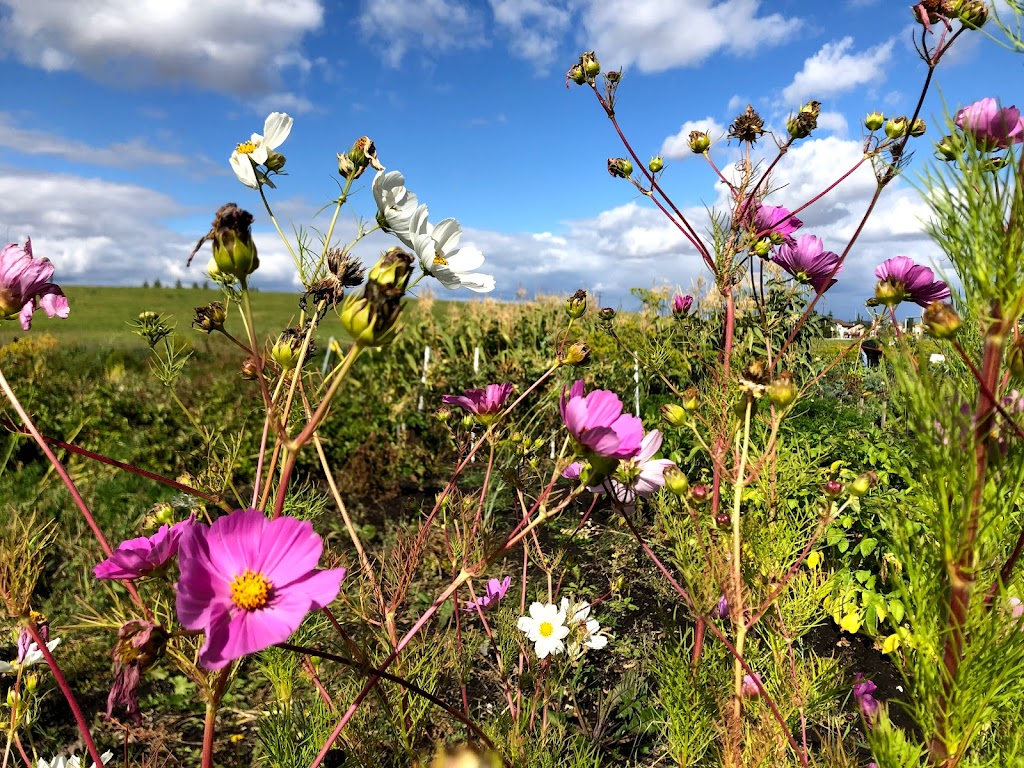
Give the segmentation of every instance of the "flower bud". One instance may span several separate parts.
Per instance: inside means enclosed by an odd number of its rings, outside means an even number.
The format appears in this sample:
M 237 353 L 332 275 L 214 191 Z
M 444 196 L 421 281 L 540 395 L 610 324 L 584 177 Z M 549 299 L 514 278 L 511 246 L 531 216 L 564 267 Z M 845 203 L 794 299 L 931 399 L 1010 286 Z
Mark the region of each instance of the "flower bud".
M 275 151 L 270 151 L 268 154 L 268 158 L 264 164 L 269 171 L 274 172 L 280 172 L 284 167 L 286 163 L 286 159 L 284 155 Z
M 211 232 L 207 237 L 213 240 L 213 258 L 220 273 L 231 276 L 239 280 L 243 280 L 257 269 L 259 265 L 256 247 L 251 234 L 252 214 L 231 203 L 221 206 L 216 215 Z
M 928 334 L 936 338 L 947 340 L 955 337 L 961 325 L 961 319 L 952 306 L 947 303 L 936 301 L 928 305 L 922 314 L 922 322 Z
M 571 319 L 579 319 L 585 313 L 587 306 L 587 298 L 585 290 L 579 288 L 565 303 L 566 312 Z
M 151 311 L 144 311 L 138 314 L 137 320 L 129 324 L 136 330 L 132 332 L 146 340 L 150 348 L 154 348 L 162 339 L 171 334 L 173 330 L 158 313 Z
M 909 132 L 912 137 L 919 137 L 925 134 L 927 129 L 925 121 L 921 118 L 915 118 L 909 127 Z
M 752 253 L 761 258 L 767 258 L 771 252 L 772 244 L 770 237 L 766 237 L 756 242 L 751 249 Z
M 241 378 L 245 380 L 254 380 L 258 378 L 259 367 L 255 358 L 254 357 L 250 357 L 243 361 L 240 371 Z
M 768 385 L 767 392 L 770 400 L 775 407 L 780 409 L 784 409 L 790 406 L 796 399 L 798 391 L 793 374 L 788 371 L 783 371 Z
M 192 324 L 193 328 L 208 334 L 214 331 L 223 331 L 226 318 L 226 311 L 224 306 L 220 301 L 215 301 L 203 307 L 196 307 L 194 317 Z
M 677 294 L 673 298 L 671 308 L 673 316 L 680 318 L 688 316 L 693 303 L 693 296 Z
M 683 408 L 690 413 L 697 409 L 699 402 L 699 392 L 696 387 L 690 387 L 683 391 Z
M 577 341 L 570 345 L 563 353 L 561 364 L 566 365 L 584 365 L 589 359 L 590 353 L 590 349 L 583 341 Z
M 657 173 L 663 170 L 664 166 L 664 159 L 660 156 L 654 156 L 649 162 L 648 166 L 648 170 L 653 174 Z
M 600 64 L 593 51 L 588 51 L 581 55 L 579 64 L 588 78 L 593 78 L 600 74 L 601 69 Z
M 689 492 L 690 488 L 688 480 L 684 472 L 674 465 L 666 467 L 664 474 L 665 487 L 676 496 L 683 497 Z
M 1011 376 L 1020 381 L 1024 381 L 1024 336 L 1021 336 L 1011 345 L 1008 354 L 1008 365 Z
M 729 513 L 725 511 L 720 511 L 715 517 L 715 523 L 718 528 L 728 528 L 731 523 L 731 519 Z
M 836 480 L 831 480 L 822 485 L 822 490 L 825 494 L 827 496 L 831 498 L 837 498 L 843 491 L 843 484 Z
M 899 116 L 888 120 L 885 124 L 884 129 L 887 136 L 891 139 L 896 139 L 905 135 L 908 128 L 908 119 L 904 116 Z
M 624 158 L 609 158 L 607 162 L 607 167 L 608 171 L 611 176 L 626 179 L 630 178 L 633 172 L 633 167 L 630 161 Z
M 343 302 L 340 317 L 343 326 L 352 338 L 362 346 L 379 346 L 390 343 L 397 333 L 399 320 L 402 309 L 402 300 L 411 275 L 412 256 L 398 247 L 387 250 L 369 272 L 362 295 L 349 294 Z
M 688 423 L 689 418 L 685 409 L 677 404 L 669 403 L 662 406 L 660 410 L 663 419 L 669 424 L 674 427 L 680 427 Z
M 598 315 L 600 320 L 607 323 L 612 321 L 615 317 L 616 313 L 614 309 L 609 307 L 605 307 L 600 309 Z
M 787 122 L 787 129 L 790 136 L 794 139 L 800 139 L 808 137 L 813 130 L 817 128 L 817 121 L 821 108 L 821 103 L 813 100 L 804 104 L 796 115 L 792 116 Z
M 849 493 L 853 496 L 858 497 L 862 497 L 878 484 L 878 475 L 873 470 L 859 474 L 848 486 Z
M 612 70 L 605 73 L 604 77 L 608 82 L 613 85 L 617 85 L 621 80 L 622 74 L 621 70 Z
M 709 499 L 710 493 L 706 485 L 698 483 L 692 486 L 690 490 L 691 499 L 697 504 L 703 504 Z
M 567 71 L 566 78 L 567 87 L 570 80 L 578 85 L 584 85 L 587 81 L 587 76 L 581 64 L 575 64 Z
M 694 130 L 689 133 L 688 140 L 689 147 L 694 154 L 702 154 L 708 151 L 711 145 L 711 141 L 707 132 Z
M 301 335 L 292 332 L 297 329 L 291 329 L 281 334 L 271 349 L 270 357 L 280 368 L 284 373 L 293 369 L 298 365 L 303 340 Z
M 1007 166 L 1010 161 L 1009 156 L 1005 155 L 988 158 L 981 165 L 981 170 L 988 172 L 995 172 Z
M 962 156 L 963 149 L 960 141 L 955 137 L 950 134 L 935 144 L 936 156 L 943 161 L 954 161 L 958 159 Z
M 867 129 L 872 132 L 879 130 L 883 126 L 885 119 L 883 114 L 877 111 L 875 111 L 868 114 L 865 118 L 864 124 Z
M 440 406 L 435 413 L 435 416 L 440 423 L 447 424 L 451 420 L 452 412 L 447 406 Z
M 971 29 L 978 29 L 986 23 L 988 16 L 988 9 L 986 3 L 981 0 L 967 0 L 960 3 L 956 11 L 958 18 L 964 27 Z

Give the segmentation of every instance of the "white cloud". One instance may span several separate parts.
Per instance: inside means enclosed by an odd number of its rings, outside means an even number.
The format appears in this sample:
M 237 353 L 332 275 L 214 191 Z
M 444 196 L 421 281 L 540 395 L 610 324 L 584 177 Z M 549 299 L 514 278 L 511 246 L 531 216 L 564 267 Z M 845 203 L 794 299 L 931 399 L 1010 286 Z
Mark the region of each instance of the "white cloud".
M 848 123 L 844 115 L 838 112 L 826 111 L 822 111 L 818 117 L 817 123 L 819 128 L 830 131 L 840 137 L 846 137 L 848 130 Z
M 376 42 L 387 65 L 397 68 L 410 51 L 422 49 L 427 59 L 433 59 L 439 51 L 481 47 L 485 42 L 483 35 L 483 20 L 478 8 L 461 0 L 364 0 L 358 22 L 363 34 Z
M 156 82 L 187 82 L 217 91 L 249 95 L 262 93 L 279 84 L 282 69 L 308 68 L 300 48 L 302 36 L 321 27 L 324 11 L 320 0 L 228 0 L 80 0 L 76 3 L 29 0 L 0 0 L 6 11 L 0 18 L 0 27 L 6 50 L 28 65 L 50 71 L 77 70 L 99 80 L 134 85 Z
M 720 50 L 744 56 L 784 42 L 801 26 L 801 20 L 776 13 L 758 15 L 762 5 L 761 0 L 691 0 L 687 2 L 666 2 L 662 0 L 583 0 L 582 20 L 588 47 L 596 51 L 608 68 L 635 65 L 642 72 L 659 72 L 678 67 L 698 65 Z
M 143 139 L 135 139 L 125 142 L 116 142 L 104 147 L 92 146 L 78 140 L 38 130 L 19 127 L 14 116 L 6 112 L 0 112 L 0 146 L 25 155 L 39 155 L 56 157 L 69 162 L 123 168 L 154 166 L 186 167 L 196 162 L 195 158 L 169 151 L 165 148 L 152 145 Z
M 884 79 L 886 66 L 890 60 L 895 38 L 859 53 L 851 52 L 854 38 L 847 36 L 838 41 L 825 44 L 819 51 L 805 61 L 802 70 L 795 75 L 793 82 L 782 91 L 783 100 L 795 105 L 809 98 L 821 100 L 829 96 L 841 93 L 866 84 L 879 85 Z
M 705 131 L 713 143 L 722 139 L 726 132 L 726 127 L 717 122 L 714 118 L 709 116 L 701 119 L 684 122 L 677 133 L 664 139 L 660 152 L 666 159 L 685 159 L 694 155 L 689 146 L 689 134 L 693 131 Z
M 530 62 L 542 73 L 555 60 L 559 45 L 571 21 L 570 12 L 549 0 L 489 0 L 496 25 L 510 36 L 510 47 L 514 54 Z

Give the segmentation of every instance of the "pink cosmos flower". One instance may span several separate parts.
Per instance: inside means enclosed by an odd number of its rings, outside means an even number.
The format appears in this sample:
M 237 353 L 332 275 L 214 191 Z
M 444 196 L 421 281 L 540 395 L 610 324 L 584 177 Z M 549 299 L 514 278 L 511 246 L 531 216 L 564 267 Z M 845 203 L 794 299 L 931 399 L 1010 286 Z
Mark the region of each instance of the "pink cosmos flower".
M 193 524 L 195 517 L 191 517 L 172 526 L 165 524 L 152 536 L 130 539 L 121 543 L 111 556 L 94 567 L 94 576 L 99 579 L 109 579 L 128 580 L 140 578 L 149 574 L 167 564 L 178 552 L 179 540 L 186 529 Z
M 748 698 L 756 698 L 760 696 L 760 690 L 759 685 L 763 686 L 760 676 L 756 674 L 744 674 L 742 679 L 741 692 L 742 696 Z
M 693 303 L 693 296 L 677 294 L 673 297 L 672 306 L 672 312 L 674 316 L 684 316 L 689 313 Z
M 623 505 L 630 506 L 634 504 L 637 497 L 648 497 L 665 485 L 664 472 L 670 466 L 676 466 L 673 461 L 666 459 L 653 459 L 654 455 L 659 451 L 663 441 L 663 437 L 659 430 L 653 430 L 644 436 L 637 453 L 628 459 L 622 460 L 613 475 L 606 478 L 597 485 L 587 487 L 593 493 L 609 493 Z M 563 477 L 570 479 L 577 479 L 582 471 L 582 463 L 575 462 L 563 471 Z
M 1011 144 L 1024 142 L 1024 122 L 1018 109 L 1014 106 L 1000 108 L 994 98 L 988 97 L 959 110 L 955 118 L 956 125 L 973 138 L 978 149 L 985 152 L 1008 147 Z
M 710 612 L 710 616 L 713 618 L 729 618 L 730 614 L 730 610 L 726 596 L 723 594 L 715 606 Z
M 483 610 L 487 610 L 493 607 L 507 592 L 510 586 L 511 577 L 507 575 L 504 579 L 500 580 L 491 577 L 488 581 L 485 594 L 473 600 L 466 601 L 463 610 L 466 612 L 471 612 L 475 613 L 478 607 Z
M 811 284 L 818 293 L 825 291 L 837 282 L 834 277 L 842 271 L 842 264 L 836 269 L 840 257 L 836 253 L 824 250 L 821 239 L 812 235 L 804 235 L 790 243 L 783 243 L 771 259 L 801 283 Z
M 934 273 L 930 268 L 916 264 L 908 256 L 897 256 L 887 260 L 876 268 L 875 273 L 879 281 L 876 287 L 876 298 L 879 303 L 892 307 L 905 300 L 913 301 L 921 306 L 926 307 L 933 302 L 949 300 L 951 294 L 947 284 L 940 280 L 934 280 Z
M 316 570 L 324 546 L 311 523 L 284 516 L 270 521 L 261 511 L 247 508 L 219 518 L 210 526 L 197 522 L 181 540 L 179 556 L 180 577 L 177 588 L 177 612 L 180 623 L 189 630 L 203 630 L 206 636 L 200 652 L 200 661 L 207 669 L 219 669 L 234 660 L 284 641 L 298 628 L 308 612 L 328 605 L 337 595 L 346 569 Z
M 777 244 L 784 242 L 789 244 L 793 243 L 793 233 L 804 224 L 800 219 L 792 215 L 789 210 L 781 206 L 774 206 L 758 203 L 754 211 L 751 224 L 759 238 L 767 237 Z
M 577 380 L 571 387 L 568 400 L 563 389 L 560 402 L 562 419 L 570 433 L 585 450 L 602 457 L 618 459 L 630 458 L 638 452 L 643 438 L 643 427 L 640 419 L 623 412 L 623 404 L 617 395 L 607 390 L 594 390 L 584 395 L 584 380 Z
M 47 258 L 33 258 L 30 238 L 28 239 L 23 250 L 16 244 L 5 245 L 0 253 L 0 319 L 11 319 L 18 315 L 22 328 L 26 331 L 30 329 L 33 311 L 41 307 L 49 317 L 67 318 L 69 314 L 69 304 L 61 288 L 49 281 L 55 271 L 52 264 Z M 38 308 L 36 302 L 38 296 Z
M 466 389 L 464 395 L 442 395 L 442 400 L 445 404 L 459 407 L 466 411 L 475 415 L 482 421 L 489 421 L 501 410 L 512 391 L 514 385 L 510 382 L 499 384 L 490 384 L 484 389 Z

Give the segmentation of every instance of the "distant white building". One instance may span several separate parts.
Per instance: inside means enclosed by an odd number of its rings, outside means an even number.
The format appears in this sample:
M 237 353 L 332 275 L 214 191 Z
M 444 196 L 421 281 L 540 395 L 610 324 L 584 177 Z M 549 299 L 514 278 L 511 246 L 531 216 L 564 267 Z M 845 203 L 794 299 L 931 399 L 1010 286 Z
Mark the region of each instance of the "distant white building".
M 861 323 L 849 323 L 839 320 L 834 323 L 834 338 L 841 339 L 849 339 L 860 338 L 866 332 L 866 327 Z

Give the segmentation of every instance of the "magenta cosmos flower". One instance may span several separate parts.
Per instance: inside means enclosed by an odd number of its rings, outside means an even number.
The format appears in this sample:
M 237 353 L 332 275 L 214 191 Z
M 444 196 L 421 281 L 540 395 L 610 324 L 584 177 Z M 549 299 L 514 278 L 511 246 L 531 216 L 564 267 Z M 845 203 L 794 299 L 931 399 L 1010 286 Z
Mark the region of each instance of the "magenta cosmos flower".
M 836 253 L 824 250 L 821 239 L 812 235 L 804 235 L 790 243 L 784 243 L 772 259 L 797 280 L 802 283 L 811 285 L 818 293 L 822 293 L 836 283 L 834 276 L 840 273 L 843 268 Z
M 950 298 L 950 290 L 945 282 L 934 279 L 934 273 L 930 268 L 916 264 L 907 256 L 897 256 L 887 260 L 876 268 L 875 273 L 879 281 L 876 287 L 876 298 L 879 303 L 892 307 L 905 300 L 913 301 L 924 308 L 936 301 L 944 301 Z
M 670 459 L 653 459 L 662 446 L 663 437 L 659 430 L 653 430 L 644 436 L 636 454 L 620 462 L 614 474 L 607 478 L 600 485 L 587 488 L 592 492 L 597 493 L 609 492 L 621 505 L 632 506 L 638 497 L 648 497 L 665 485 L 664 473 L 667 468 L 676 464 Z M 578 478 L 582 467 L 577 461 L 571 465 L 563 472 L 563 476 L 572 479 Z
M 179 555 L 180 576 L 177 592 L 177 618 L 186 629 L 204 631 L 206 636 L 200 652 L 200 661 L 207 669 L 219 669 L 234 660 L 284 641 L 295 631 L 309 612 L 327 606 L 337 595 L 346 569 L 316 570 L 324 546 L 310 523 L 286 516 L 271 521 L 260 511 L 248 509 L 233 512 L 216 520 L 211 526 L 196 523 L 181 540 Z
M 466 411 L 475 415 L 482 422 L 487 423 L 501 410 L 512 391 L 513 383 L 508 382 L 500 384 L 491 384 L 483 389 L 466 389 L 464 395 L 442 395 L 442 402 L 446 404 L 459 407 Z
M 494 607 L 497 603 L 507 592 L 510 586 L 511 580 L 511 576 L 506 576 L 504 579 L 490 578 L 487 583 L 486 590 L 484 594 L 475 598 L 476 599 L 466 601 L 463 610 L 466 612 L 476 612 L 478 607 L 483 610 L 487 610 Z
M 672 306 L 672 312 L 674 316 L 685 316 L 689 313 L 693 303 L 693 296 L 677 294 L 673 297 Z
M 622 459 L 634 456 L 640 448 L 643 437 L 643 427 L 640 419 L 623 413 L 623 405 L 617 394 L 604 390 L 594 390 L 584 395 L 584 380 L 577 380 L 571 387 L 568 400 L 563 389 L 560 402 L 561 414 L 566 427 L 584 451 L 606 458 Z
M 960 110 L 955 117 L 956 125 L 962 129 L 964 133 L 972 137 L 979 150 L 988 151 L 1005 148 L 1012 144 L 1024 141 L 1024 122 L 1018 109 L 1014 106 L 1000 108 L 994 98 L 985 98 Z
M 853 686 L 853 693 L 858 707 L 869 727 L 871 727 L 878 713 L 879 703 L 874 694 L 877 689 L 876 685 L 869 680 L 864 680 L 862 674 L 858 673 Z
M 754 210 L 751 223 L 756 232 L 758 239 L 767 237 L 777 244 L 784 243 L 793 244 L 793 233 L 802 226 L 803 222 L 798 218 L 792 215 L 789 210 L 781 206 L 774 206 L 758 203 Z
M 69 304 L 61 288 L 49 281 L 55 271 L 52 264 L 47 258 L 33 258 L 31 240 L 28 239 L 23 250 L 16 244 L 5 245 L 0 254 L 0 319 L 12 319 L 17 315 L 24 330 L 30 330 L 33 311 L 41 307 L 49 317 L 67 318 L 69 314 Z
M 140 578 L 149 574 L 167 564 L 177 553 L 181 535 L 194 521 L 194 516 L 171 526 L 164 523 L 152 537 L 139 537 L 122 542 L 110 557 L 94 567 L 94 576 L 99 579 L 111 579 L 128 580 Z

